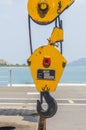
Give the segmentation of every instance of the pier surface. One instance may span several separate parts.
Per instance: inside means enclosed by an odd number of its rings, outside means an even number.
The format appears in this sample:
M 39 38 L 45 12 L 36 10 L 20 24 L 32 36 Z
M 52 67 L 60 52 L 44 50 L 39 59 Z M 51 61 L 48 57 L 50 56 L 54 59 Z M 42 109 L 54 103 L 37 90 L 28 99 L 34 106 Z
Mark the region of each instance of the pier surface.
M 0 127 L 5 126 L 10 126 L 15 127 L 16 130 L 37 130 L 38 124 L 38 120 L 39 118 L 36 114 L 35 116 L 36 110 L 36 100 L 39 99 L 39 94 L 36 89 L 34 85 L 28 86 L 14 86 L 4 87 L 6 86 L 0 87 Z M 50 94 L 56 99 L 58 106 L 58 110 L 55 116 L 49 119 L 47 119 L 47 130 L 69 130 L 67 129 L 74 130 L 86 130 L 86 84 L 60 84 L 55 92 Z

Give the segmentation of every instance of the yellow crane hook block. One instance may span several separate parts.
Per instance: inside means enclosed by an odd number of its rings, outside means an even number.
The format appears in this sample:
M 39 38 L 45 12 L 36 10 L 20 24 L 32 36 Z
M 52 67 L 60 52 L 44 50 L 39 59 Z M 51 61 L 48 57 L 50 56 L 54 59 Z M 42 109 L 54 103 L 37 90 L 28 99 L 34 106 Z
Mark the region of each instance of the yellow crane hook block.
M 73 0 L 28 0 L 27 8 L 28 12 L 28 13 L 32 19 L 36 22 L 40 24 L 47 24 L 53 21 L 57 17 L 66 9 L 75 1 Z
M 46 45 L 46 46 L 39 47 L 39 48 L 34 51 L 34 52 L 27 61 L 31 71 L 34 82 L 36 85 L 38 91 L 40 92 L 47 91 L 52 92 L 56 90 L 57 86 L 58 83 L 64 70 L 66 64 L 66 60 L 62 55 L 54 46 L 50 45 Z

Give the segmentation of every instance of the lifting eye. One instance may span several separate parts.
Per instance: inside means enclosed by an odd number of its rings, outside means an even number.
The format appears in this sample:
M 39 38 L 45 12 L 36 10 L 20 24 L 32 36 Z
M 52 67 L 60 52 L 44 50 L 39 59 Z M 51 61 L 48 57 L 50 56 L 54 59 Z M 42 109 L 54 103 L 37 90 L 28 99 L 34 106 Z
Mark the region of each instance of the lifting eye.
M 45 17 L 46 13 L 48 12 L 48 8 L 49 8 L 47 3 L 43 2 L 39 3 L 38 4 L 38 14 L 39 14 L 41 18 Z
M 44 58 L 43 61 L 43 66 L 47 68 L 48 67 L 49 67 L 51 63 L 51 59 L 49 58 Z
M 46 11 L 48 8 L 48 4 L 43 2 L 39 4 L 38 5 L 39 9 L 42 11 Z

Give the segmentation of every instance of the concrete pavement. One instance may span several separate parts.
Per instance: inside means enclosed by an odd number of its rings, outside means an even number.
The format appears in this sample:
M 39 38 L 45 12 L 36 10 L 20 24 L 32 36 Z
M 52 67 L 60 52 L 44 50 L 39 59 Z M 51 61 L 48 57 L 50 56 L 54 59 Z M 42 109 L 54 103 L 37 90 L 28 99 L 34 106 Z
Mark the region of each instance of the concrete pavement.
M 36 89 L 35 87 L 21 87 L 17 86 L 15 87 L 0 87 L 0 114 L 1 112 L 0 121 L 0 126 L 8 126 L 6 125 L 15 126 L 16 128 L 16 130 L 28 130 L 29 127 L 29 130 L 37 130 L 38 120 L 38 116 L 31 116 L 32 113 L 36 112 L 36 100 L 39 99 L 39 94 Z M 57 100 L 58 106 L 58 111 L 55 116 L 49 119 L 47 119 L 47 130 L 86 130 L 86 85 L 84 84 L 77 84 L 79 85 L 74 84 L 68 85 L 70 84 L 67 84 L 63 85 L 59 85 L 58 90 L 57 88 L 56 92 L 52 93 L 52 96 Z M 14 112 L 14 116 L 13 114 Z
M 47 125 L 46 129 L 49 130 L 86 130 L 86 104 L 85 106 L 83 105 L 84 106 L 78 105 L 61 105 L 58 107 L 58 111 L 56 115 L 50 119 L 48 119 L 46 125 L 47 123 Z

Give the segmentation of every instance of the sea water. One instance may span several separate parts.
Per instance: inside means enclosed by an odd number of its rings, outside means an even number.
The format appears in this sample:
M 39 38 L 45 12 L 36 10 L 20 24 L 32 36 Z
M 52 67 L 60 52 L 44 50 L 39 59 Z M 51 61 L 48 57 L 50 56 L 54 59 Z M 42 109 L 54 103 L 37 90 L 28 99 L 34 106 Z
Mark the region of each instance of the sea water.
M 65 83 L 86 83 L 86 66 L 67 66 L 65 69 L 65 70 L 60 81 L 60 82 Z
M 29 84 L 33 83 L 33 81 L 30 71 L 28 67 L 1 67 L 0 70 L 0 86 L 11 84 Z
M 7 86 L 9 84 L 32 84 L 34 83 L 29 69 L 28 67 L 0 67 L 0 86 Z M 59 82 L 62 83 L 86 83 L 86 66 L 68 66 L 70 65 L 66 66 L 65 71 L 64 71 L 62 76 Z

